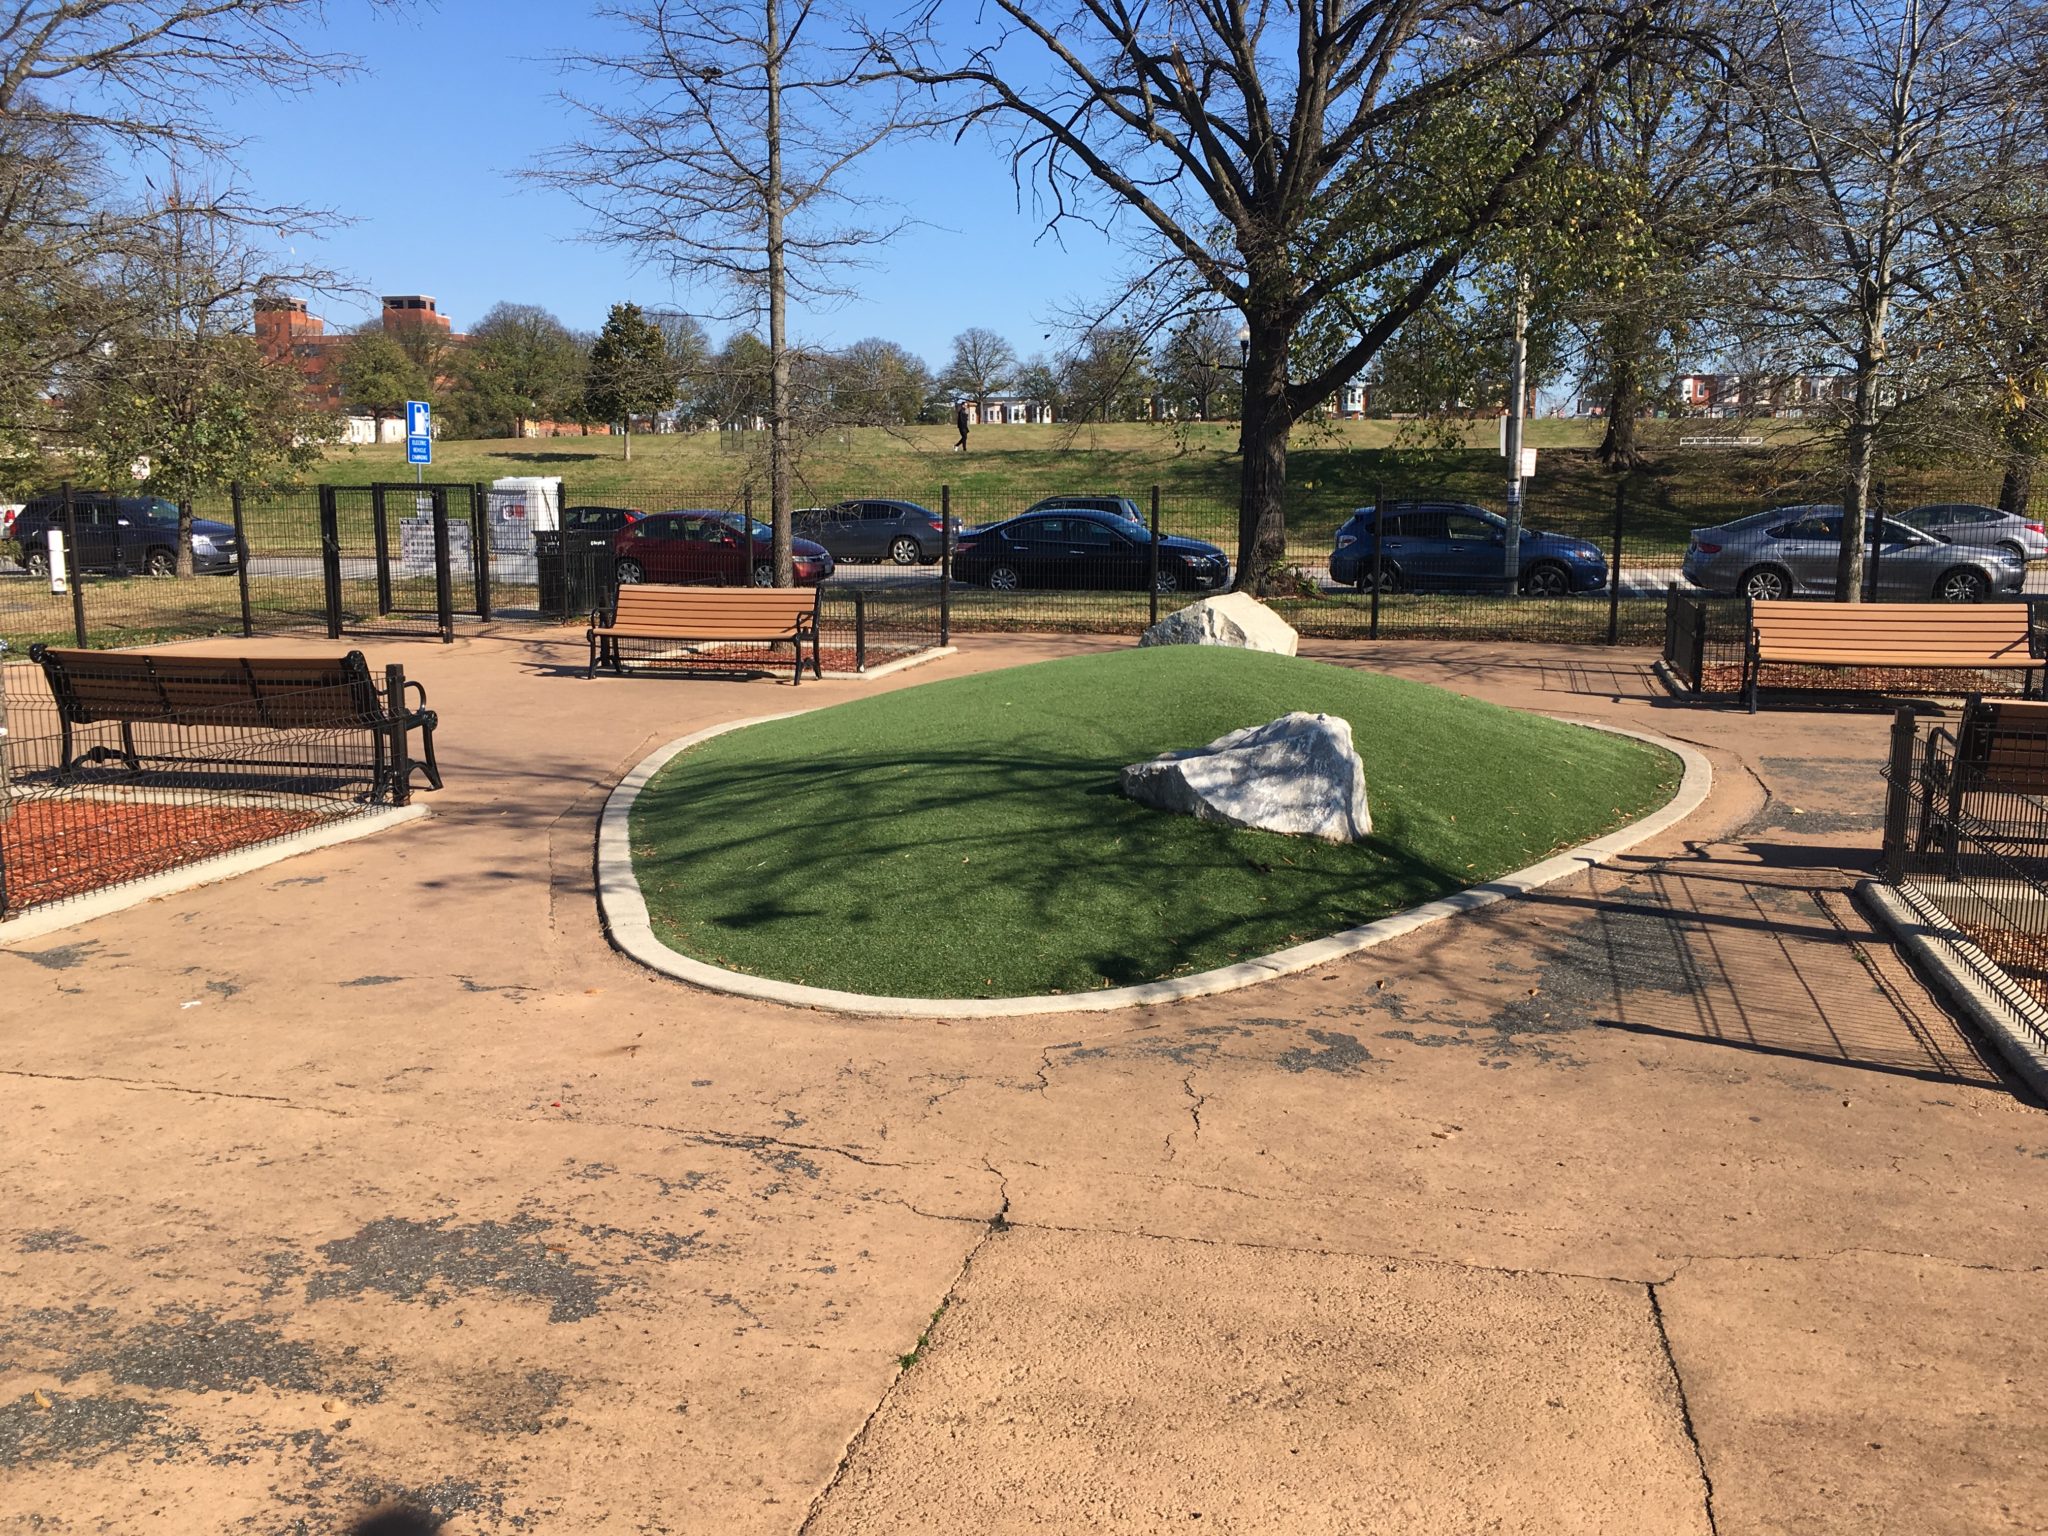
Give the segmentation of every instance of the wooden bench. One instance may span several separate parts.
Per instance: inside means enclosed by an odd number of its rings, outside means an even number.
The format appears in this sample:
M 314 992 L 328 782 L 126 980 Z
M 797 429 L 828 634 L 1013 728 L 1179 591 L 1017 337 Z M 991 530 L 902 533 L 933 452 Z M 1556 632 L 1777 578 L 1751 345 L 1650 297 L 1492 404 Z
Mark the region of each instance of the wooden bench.
M 818 635 L 818 589 L 724 588 L 637 584 L 618 587 L 614 607 L 594 612 L 588 633 L 590 651 L 586 676 L 593 676 L 601 663 L 623 672 L 621 641 L 630 639 L 674 643 L 791 643 L 795 652 L 794 683 L 801 684 L 804 642 L 810 641 L 813 676 L 822 677 Z M 677 656 L 644 659 L 684 661 L 693 658 Z
M 1972 694 L 1954 730 L 1941 725 L 1930 730 L 1920 748 L 1920 763 L 1914 766 L 1916 727 L 1910 708 L 1901 708 L 1894 724 L 1885 846 L 1888 854 L 1899 845 L 1905 825 L 1905 794 L 1916 789 L 1921 804 L 1915 853 L 1923 856 L 1936 844 L 1946 845 L 1952 863 L 1959 847 L 1958 824 L 1965 820 L 1987 829 L 2002 829 L 1999 835 L 2013 844 L 2035 843 L 2048 814 L 2048 701 L 1988 699 Z M 2010 797 L 2004 805 L 1975 803 L 1984 797 Z
M 417 766 L 434 790 L 442 787 L 432 739 L 438 715 L 425 707 L 425 689 L 389 666 L 382 695 L 360 651 L 339 658 L 217 657 L 66 650 L 37 645 L 29 653 L 45 672 L 61 721 L 62 745 L 58 779 L 66 783 L 83 763 L 116 760 L 141 771 L 133 727 L 154 724 L 246 734 L 252 731 L 366 731 L 372 740 L 372 799 L 410 800 L 412 769 Z M 121 750 L 98 745 L 74 754 L 74 728 L 106 722 L 120 725 Z M 176 762 L 238 762 L 255 769 L 333 769 L 332 761 L 296 762 L 262 758 L 215 759 L 179 753 Z M 417 728 L 424 760 L 415 765 L 410 755 L 409 735 Z M 408 689 L 417 695 L 417 704 L 406 703 Z
M 2029 694 L 2033 692 L 2033 670 L 2043 665 L 2042 633 L 2029 602 L 1996 602 L 1980 604 L 1873 603 L 1845 604 L 1821 601 L 1756 600 L 1749 604 L 1743 683 L 1743 697 L 1750 712 L 1756 711 L 1761 669 L 1766 664 L 1929 670 L 2025 669 Z

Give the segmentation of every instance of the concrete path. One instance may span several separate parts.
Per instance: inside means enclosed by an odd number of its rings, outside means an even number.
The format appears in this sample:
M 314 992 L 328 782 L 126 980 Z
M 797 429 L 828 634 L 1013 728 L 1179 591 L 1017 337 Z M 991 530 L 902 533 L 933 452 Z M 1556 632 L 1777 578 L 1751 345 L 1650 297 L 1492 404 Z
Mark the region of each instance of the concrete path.
M 2047 1113 L 2019 1098 L 1870 929 L 1845 892 L 1872 855 L 1885 720 L 1873 715 L 1692 710 L 1658 699 L 1643 654 L 1420 644 L 1310 649 L 1526 707 L 1644 726 L 1698 743 L 1716 762 L 1718 790 L 1692 824 L 1616 867 L 1313 973 L 1225 997 L 1126 1016 L 952 1024 L 799 1013 L 691 992 L 614 956 L 596 926 L 590 878 L 594 813 L 616 776 L 658 742 L 716 721 L 1072 651 L 1066 642 L 999 640 L 876 685 L 578 678 L 575 639 L 524 634 L 438 645 L 375 642 L 431 690 L 448 784 L 429 821 L 0 952 L 0 1531 L 334 1531 L 386 1501 L 428 1510 L 453 1532 L 2004 1532 L 2048 1529 Z

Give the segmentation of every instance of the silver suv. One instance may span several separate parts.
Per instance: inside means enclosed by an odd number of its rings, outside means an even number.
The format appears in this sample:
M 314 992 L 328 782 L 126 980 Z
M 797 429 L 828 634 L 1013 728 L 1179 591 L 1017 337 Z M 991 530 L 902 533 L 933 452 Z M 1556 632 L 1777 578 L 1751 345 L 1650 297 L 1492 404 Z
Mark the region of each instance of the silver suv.
M 1765 600 L 1834 593 L 1844 511 L 1839 505 L 1784 506 L 1715 527 L 1693 530 L 1683 565 L 1685 578 L 1708 591 Z M 2027 573 L 2024 558 L 2000 547 L 1949 545 L 1894 520 L 1886 520 L 1880 545 L 1867 557 L 1875 563 L 1878 597 L 1914 601 L 1974 602 L 2021 590 Z

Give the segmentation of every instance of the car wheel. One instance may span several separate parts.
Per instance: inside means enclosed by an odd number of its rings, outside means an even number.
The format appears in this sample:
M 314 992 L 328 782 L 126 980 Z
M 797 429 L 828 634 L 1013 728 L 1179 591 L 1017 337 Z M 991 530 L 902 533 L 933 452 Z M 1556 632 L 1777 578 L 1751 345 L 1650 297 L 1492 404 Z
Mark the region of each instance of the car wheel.
M 908 536 L 902 536 L 894 540 L 890 547 L 890 557 L 898 566 L 910 566 L 923 563 L 923 551 L 917 540 Z
M 1397 569 L 1383 562 L 1379 576 L 1378 589 L 1383 594 L 1400 591 L 1401 579 Z M 1374 580 L 1372 571 L 1369 564 L 1362 568 L 1356 582 L 1356 590 L 1362 594 L 1370 594 L 1374 589 Z
M 176 557 L 173 551 L 159 547 L 150 550 L 146 558 L 145 570 L 148 575 L 162 577 L 174 575 L 176 571 Z
M 617 580 L 621 585 L 640 584 L 645 580 L 644 567 L 637 561 L 629 558 L 618 561 L 616 567 Z
M 1531 568 L 1524 576 L 1521 583 L 1521 589 L 1524 595 L 1544 598 L 1567 596 L 1570 590 L 1570 575 L 1563 567 L 1549 563 L 1539 563 Z
M 1156 592 L 1163 595 L 1177 593 L 1183 586 L 1183 575 L 1177 567 L 1162 567 L 1157 573 L 1153 586 Z
M 1018 591 L 1022 586 L 1021 574 L 1013 565 L 999 562 L 990 568 L 987 578 L 987 585 L 993 591 L 1012 592 Z
M 48 556 L 45 548 L 37 547 L 29 550 L 22 559 L 22 564 L 27 573 L 38 578 L 48 575 Z
M 752 572 L 752 584 L 756 587 L 773 587 L 775 583 L 775 570 L 773 564 L 766 562 L 755 563 Z
M 1947 603 L 1973 603 L 1985 601 L 1990 595 L 1990 582 L 1982 572 L 1971 568 L 1956 568 L 1944 574 L 1936 584 L 1933 595 L 1936 601 Z
M 1792 584 L 1789 574 L 1779 567 L 1760 566 L 1745 573 L 1739 585 L 1738 595 L 1757 601 L 1774 601 L 1791 596 Z

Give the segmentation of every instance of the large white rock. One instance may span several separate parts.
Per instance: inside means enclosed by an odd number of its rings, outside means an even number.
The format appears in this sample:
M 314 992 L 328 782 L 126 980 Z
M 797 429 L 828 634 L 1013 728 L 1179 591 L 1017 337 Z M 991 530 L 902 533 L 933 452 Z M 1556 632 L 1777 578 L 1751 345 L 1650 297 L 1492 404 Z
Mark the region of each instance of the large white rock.
M 1122 792 L 1142 804 L 1232 825 L 1351 843 L 1370 835 L 1371 825 L 1362 763 L 1354 748 L 1349 721 L 1328 715 L 1292 712 L 1266 724 L 1232 732 L 1202 747 L 1169 753 L 1121 769 Z
M 1182 644 L 1224 646 L 1294 656 L 1298 646 L 1297 632 L 1269 608 L 1246 593 L 1225 593 L 1192 603 L 1165 618 L 1144 632 L 1138 643 L 1142 646 Z

